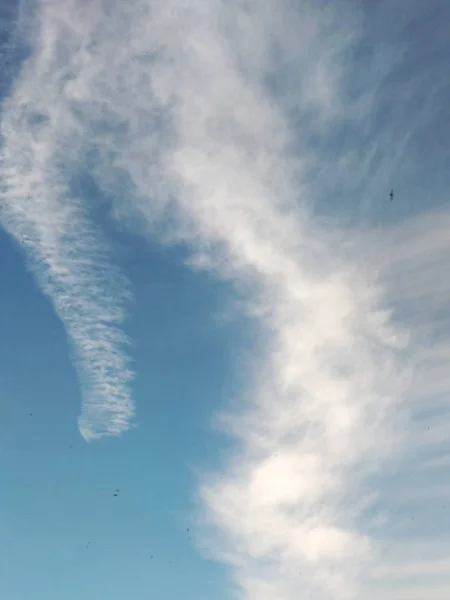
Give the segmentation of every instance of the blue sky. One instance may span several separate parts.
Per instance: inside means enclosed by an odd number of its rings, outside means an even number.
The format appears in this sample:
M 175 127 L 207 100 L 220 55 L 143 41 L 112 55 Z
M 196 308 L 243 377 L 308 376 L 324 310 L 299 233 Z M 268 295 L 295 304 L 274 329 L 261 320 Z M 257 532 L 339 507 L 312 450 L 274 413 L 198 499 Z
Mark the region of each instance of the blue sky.
M 336 3 L 299 0 L 161 2 L 140 0 L 118 3 L 43 0 L 3 4 L 1 16 L 2 59 L 0 141 L 0 474 L 0 595 L 6 599 L 233 598 L 249 600 L 337 599 L 444 600 L 450 594 L 450 506 L 448 496 L 450 418 L 449 229 L 448 65 L 447 1 Z

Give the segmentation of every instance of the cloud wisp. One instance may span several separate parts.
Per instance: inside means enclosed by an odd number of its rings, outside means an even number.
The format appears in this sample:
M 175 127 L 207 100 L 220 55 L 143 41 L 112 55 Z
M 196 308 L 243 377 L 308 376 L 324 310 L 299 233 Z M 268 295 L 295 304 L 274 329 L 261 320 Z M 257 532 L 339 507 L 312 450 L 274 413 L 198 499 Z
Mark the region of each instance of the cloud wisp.
M 106 241 L 102 242 L 100 232 L 94 227 L 83 199 L 74 194 L 71 183 L 84 150 L 83 138 L 68 108 L 59 97 L 59 88 L 64 77 L 65 59 L 59 55 L 51 37 L 51 27 L 43 22 L 34 42 L 33 54 L 25 62 L 9 97 L 3 102 L 1 120 L 1 177 L 0 220 L 5 229 L 15 238 L 25 251 L 31 268 L 44 292 L 49 296 L 69 335 L 71 350 L 83 389 L 83 400 L 79 423 L 80 433 L 87 439 L 119 434 L 128 429 L 133 415 L 133 406 L 130 396 L 132 374 L 126 352 L 129 342 L 120 327 L 128 294 L 126 281 L 110 263 Z
M 35 174 L 38 185 L 59 189 L 62 167 L 72 167 L 86 148 L 96 160 L 92 170 L 100 186 L 111 196 L 114 214 L 165 243 L 188 242 L 192 249 L 192 264 L 235 283 L 245 294 L 247 312 L 260 329 L 257 366 L 252 367 L 237 410 L 220 418 L 223 428 L 235 438 L 235 453 L 218 474 L 205 478 L 200 487 L 207 552 L 231 567 L 240 597 L 252 600 L 307 598 L 358 599 L 381 564 L 383 514 L 376 511 L 376 496 L 368 477 L 405 442 L 402 406 L 411 373 L 410 323 L 395 320 L 395 299 L 413 292 L 398 287 L 395 271 L 382 256 L 373 260 L 376 244 L 370 236 L 350 243 L 348 230 L 315 215 L 315 204 L 343 179 L 343 196 L 354 177 L 360 190 L 369 175 L 384 187 L 407 147 L 406 122 L 392 130 L 371 117 L 382 95 L 377 86 L 388 70 L 360 68 L 356 85 L 349 73 L 358 38 L 356 16 L 333 11 L 333 3 L 254 0 L 135 1 L 113 7 L 101 2 L 40 2 L 40 23 L 43 45 L 37 73 L 52 84 L 39 89 L 44 105 L 56 107 L 50 122 L 37 124 L 44 134 L 33 160 L 45 160 Z M 40 212 L 33 220 L 10 219 L 23 240 L 39 240 L 39 247 L 66 290 L 79 284 L 78 264 L 60 264 L 60 239 L 39 221 Z M 45 213 L 61 215 L 60 235 L 64 235 L 71 210 L 84 225 L 82 204 L 55 203 Z M 117 358 L 115 375 L 121 372 L 123 356 L 110 349 L 100 356 Z M 102 312 L 88 295 L 88 321 Z M 96 252 L 83 224 L 83 248 Z M 412 245 L 409 237 L 399 255 L 406 261 Z M 83 283 L 95 279 L 95 273 L 82 271 Z M 23 91 L 35 75 L 23 73 Z M 106 337 L 116 344 L 116 329 L 110 328 Z M 376 140 L 365 143 L 378 127 L 382 130 Z M 354 136 L 354 144 L 345 148 L 345 136 Z M 392 150 L 392 134 L 401 138 Z M 390 148 L 382 159 L 380 145 Z

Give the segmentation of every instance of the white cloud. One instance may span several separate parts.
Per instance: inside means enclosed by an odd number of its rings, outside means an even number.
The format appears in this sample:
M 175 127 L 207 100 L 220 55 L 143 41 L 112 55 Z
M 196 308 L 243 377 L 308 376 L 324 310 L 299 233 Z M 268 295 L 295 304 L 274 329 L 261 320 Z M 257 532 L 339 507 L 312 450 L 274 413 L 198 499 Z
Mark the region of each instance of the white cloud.
M 235 55 L 242 38 L 223 35 L 223 22 L 238 36 L 232 25 L 242 14 L 239 6 L 216 3 L 196 3 L 185 12 L 167 2 L 162 10 L 153 5 L 152 20 L 140 40 L 151 40 L 159 33 L 159 46 L 146 79 L 137 77 L 138 65 L 130 56 L 127 64 L 129 81 L 140 82 L 133 88 L 138 100 L 129 97 L 133 110 L 116 106 L 118 121 L 127 121 L 129 131 L 138 132 L 140 97 L 153 102 L 151 111 L 169 118 L 170 137 L 156 150 L 152 137 L 139 136 L 139 148 L 148 148 L 157 165 L 163 192 L 158 201 L 174 196 L 181 236 L 191 241 L 202 262 L 222 276 L 240 282 L 249 281 L 251 311 L 267 334 L 268 348 L 252 379 L 257 383 L 231 423 L 241 442 L 236 461 L 228 466 L 223 478 L 202 487 L 206 517 L 215 532 L 209 549 L 219 558 L 236 566 L 236 579 L 247 598 L 294 598 L 302 589 L 317 597 L 351 598 L 358 593 L 359 572 L 371 555 L 371 540 L 359 531 L 351 515 L 365 465 L 388 453 L 395 439 L 395 403 L 402 392 L 403 376 L 397 355 L 404 338 L 389 326 L 389 315 L 381 310 L 376 280 L 358 269 L 356 261 L 349 263 L 339 247 L 340 240 L 315 223 L 302 199 L 313 193 L 302 176 L 311 159 L 303 150 L 296 159 L 289 152 L 292 137 L 283 112 L 264 86 L 265 68 L 252 55 Z M 326 108 L 339 102 L 339 88 L 328 84 L 322 104 L 318 102 L 321 86 L 310 92 L 308 76 L 302 80 L 301 64 L 312 60 L 299 50 L 298 89 L 306 89 L 305 114 L 311 113 L 311 92 L 315 98 L 310 131 L 323 126 L 329 116 Z M 148 152 L 141 157 L 133 152 L 135 139 L 124 138 L 115 163 L 132 175 L 139 196 L 144 198 L 156 172 L 143 175 Z M 266 14 L 251 3 L 246 6 L 257 19 L 256 34 L 260 43 L 268 34 L 263 56 L 271 58 L 269 45 L 282 43 L 282 31 L 271 41 L 269 24 L 257 22 Z M 114 99 L 118 84 L 107 71 L 100 79 Z M 151 223 L 155 209 L 143 200 L 137 208 Z M 304 15 L 293 12 L 283 16 L 283 22 L 302 22 Z M 307 10 L 308 21 L 319 31 L 321 19 Z M 319 38 L 314 37 L 305 52 L 319 47 Z M 383 438 L 383 448 L 375 443 Z
M 102 2 L 42 2 L 40 20 L 45 44 L 37 72 L 53 84 L 39 88 L 44 105 L 56 106 L 44 142 L 35 153 L 52 177 L 56 149 L 70 131 L 70 165 L 84 148 L 95 151 L 97 182 L 114 197 L 114 214 L 165 242 L 186 241 L 192 245 L 192 263 L 238 285 L 247 299 L 246 309 L 257 324 L 266 347 L 255 349 L 259 360 L 250 373 L 238 410 L 221 418 L 225 430 L 236 438 L 235 453 L 220 473 L 204 479 L 200 489 L 207 551 L 231 567 L 241 596 L 250 600 L 304 598 L 349 600 L 367 592 L 371 569 L 380 565 L 385 546 L 391 548 L 393 563 L 401 549 L 379 538 L 391 523 L 389 507 L 382 508 L 373 517 L 374 534 L 363 517 L 378 501 L 367 494 L 377 467 L 402 447 L 413 443 L 405 430 L 404 402 L 409 392 L 421 406 L 433 369 L 440 369 L 437 393 L 446 392 L 441 362 L 446 360 L 446 343 L 421 371 L 411 372 L 431 337 L 425 313 L 434 300 L 437 281 L 445 296 L 444 260 L 448 248 L 441 235 L 433 234 L 433 257 L 425 234 L 436 221 L 404 225 L 378 239 L 366 230 L 363 236 L 313 215 L 314 201 L 338 188 L 340 178 L 345 191 L 352 181 L 357 190 L 376 172 L 366 197 L 372 198 L 375 186 L 384 188 L 407 146 L 406 125 L 383 129 L 376 140 L 366 141 L 375 130 L 371 112 L 377 101 L 380 72 L 369 70 L 358 83 L 363 93 L 345 94 L 349 76 L 345 61 L 354 49 L 356 19 L 341 8 L 338 15 L 330 2 L 322 12 L 314 2 L 197 0 L 192 2 L 139 0 L 105 8 Z M 323 149 L 336 127 L 347 123 L 356 142 L 339 157 Z M 59 238 L 46 243 L 55 266 L 79 277 L 71 264 L 56 262 Z M 427 281 L 420 278 L 430 259 L 439 266 Z M 100 312 L 89 294 L 89 318 Z M 401 598 L 400 590 L 387 587 L 385 593 Z M 131 181 L 132 192 L 123 183 L 124 175 Z M 420 315 L 420 331 L 411 329 Z M 403 588 L 404 598 L 411 597 L 411 588 Z M 431 591 L 437 600 L 442 587 Z M 419 227 L 421 243 L 414 239 Z M 48 237 L 55 229 L 43 228 Z M 418 560 L 408 556 L 410 567 Z
M 76 197 L 69 187 L 85 148 L 83 135 L 70 108 L 60 96 L 60 88 L 65 76 L 66 58 L 55 40 L 58 28 L 47 22 L 43 14 L 41 34 L 36 36 L 34 53 L 24 64 L 9 98 L 4 101 L 1 122 L 2 147 L 1 152 L 1 223 L 22 246 L 41 287 L 51 299 L 68 332 L 74 359 L 83 386 L 83 401 L 79 424 L 80 432 L 86 439 L 119 434 L 129 428 L 133 410 L 129 387 L 132 376 L 125 351 L 128 341 L 119 326 L 124 316 L 124 303 L 128 294 L 125 279 L 110 265 L 107 247 L 91 222 L 83 200 Z
M 414 540 L 396 540 L 386 552 L 379 564 L 372 572 L 372 593 L 368 598 L 377 598 L 381 596 L 394 600 L 421 600 L 426 598 L 432 600 L 444 600 L 450 586 L 450 573 L 448 556 L 449 548 L 447 543 L 442 539 L 437 539 L 420 541 Z

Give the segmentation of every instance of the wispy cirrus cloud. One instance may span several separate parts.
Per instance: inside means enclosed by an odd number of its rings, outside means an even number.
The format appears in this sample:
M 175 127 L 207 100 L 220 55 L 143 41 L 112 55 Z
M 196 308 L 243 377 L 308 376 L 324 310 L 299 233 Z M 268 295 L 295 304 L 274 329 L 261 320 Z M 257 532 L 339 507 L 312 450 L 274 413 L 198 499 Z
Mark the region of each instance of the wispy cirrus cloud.
M 65 57 L 59 55 L 48 26 L 41 22 L 41 28 L 36 28 L 32 54 L 23 64 L 9 97 L 3 101 L 1 120 L 1 175 L 0 222 L 26 252 L 29 263 L 42 289 L 51 299 L 69 335 L 71 350 L 83 389 L 83 401 L 79 424 L 80 433 L 87 439 L 119 434 L 129 428 L 134 411 L 129 391 L 132 374 L 126 352 L 129 342 L 119 326 L 124 316 L 124 304 L 128 295 L 126 281 L 110 263 L 107 246 L 91 221 L 85 199 L 76 197 L 71 184 L 85 148 L 83 136 L 70 109 L 60 98 L 60 88 L 65 76 Z
M 442 359 L 429 354 L 430 323 L 424 318 L 417 333 L 412 319 L 432 301 L 433 291 L 424 298 L 419 280 L 427 264 L 426 223 L 419 247 L 406 225 L 382 234 L 348 228 L 348 219 L 327 219 L 317 214 L 320 204 L 344 203 L 349 195 L 359 218 L 376 212 L 368 208 L 388 187 L 410 148 L 412 122 L 423 128 L 430 116 L 418 91 L 421 84 L 398 78 L 395 87 L 397 101 L 417 92 L 415 110 L 403 103 L 388 104 L 392 73 L 398 66 L 395 44 L 384 46 L 383 54 L 367 50 L 363 13 L 355 16 L 341 7 L 339 15 L 331 3 L 193 1 L 188 4 L 138 0 L 114 7 L 98 2 L 40 3 L 40 32 L 45 40 L 38 71 L 60 87 L 43 86 L 44 104 L 57 107 L 44 139 L 48 160 L 39 171 L 60 181 L 59 154 L 72 170 L 82 149 L 89 148 L 96 160 L 93 170 L 99 184 L 112 198 L 116 216 L 139 224 L 139 231 L 161 237 L 163 242 L 188 242 L 192 248 L 192 264 L 233 282 L 245 293 L 247 314 L 257 323 L 263 345 L 255 349 L 259 364 L 251 370 L 238 410 L 221 417 L 223 428 L 236 439 L 235 452 L 219 473 L 205 479 L 200 486 L 207 552 L 231 567 L 241 597 L 253 600 L 306 597 L 316 599 L 369 597 L 387 556 L 394 566 L 402 549 L 388 536 L 395 500 L 379 489 L 384 483 L 377 468 L 390 456 L 401 462 L 400 448 L 414 448 L 404 423 L 411 391 L 423 385 L 418 404 L 423 409 L 430 375 Z M 410 581 L 400 591 L 392 578 L 383 591 L 412 598 Z M 429 361 L 419 376 L 411 372 L 425 350 Z M 442 269 L 446 247 L 443 243 L 431 261 Z M 406 570 L 417 564 L 421 546 L 404 560 Z M 428 587 L 426 598 L 439 598 L 443 587 Z M 441 278 L 428 270 L 430 291 Z M 407 263 L 411 275 L 407 286 L 400 281 Z M 436 87 L 427 97 L 439 101 Z

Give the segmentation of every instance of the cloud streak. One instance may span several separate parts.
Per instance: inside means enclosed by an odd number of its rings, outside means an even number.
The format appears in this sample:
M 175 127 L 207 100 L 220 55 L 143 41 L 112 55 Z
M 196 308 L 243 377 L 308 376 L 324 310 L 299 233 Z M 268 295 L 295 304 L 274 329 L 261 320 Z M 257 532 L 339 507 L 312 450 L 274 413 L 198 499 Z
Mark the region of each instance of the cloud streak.
M 220 473 L 205 477 L 199 488 L 206 552 L 231 567 L 239 596 L 251 600 L 309 598 L 316 600 L 369 597 L 387 555 L 395 565 L 401 549 L 385 534 L 393 511 L 379 490 L 380 465 L 410 446 L 404 401 L 416 390 L 417 404 L 422 407 L 432 373 L 448 355 L 445 343 L 418 376 L 411 373 L 424 349 L 428 352 L 429 323 L 414 333 L 408 313 L 416 316 L 434 301 L 432 292 L 423 297 L 420 277 L 427 264 L 427 231 L 436 222 L 410 223 L 383 234 L 351 229 L 344 223 L 319 216 L 321 202 L 339 201 L 366 188 L 364 199 L 354 202 L 363 217 L 379 189 L 384 189 L 409 148 L 411 120 L 401 118 L 401 108 L 387 109 L 384 83 L 395 66 L 393 45 L 380 56 L 366 56 L 360 44 L 364 19 L 341 8 L 337 15 L 331 3 L 252 1 L 137 1 L 113 7 L 99 2 L 40 2 L 42 49 L 36 71 L 52 85 L 43 86 L 45 106 L 56 107 L 33 154 L 34 176 L 43 191 L 62 190 L 60 155 L 71 170 L 85 149 L 95 157 L 91 169 L 98 183 L 111 198 L 115 217 L 166 243 L 188 242 L 192 250 L 191 264 L 233 282 L 244 295 L 247 314 L 257 324 L 259 344 L 237 409 L 220 417 L 221 426 L 235 439 L 234 451 Z M 97 250 L 80 203 L 57 202 L 54 192 L 32 219 L 27 218 L 28 204 L 10 203 L 10 227 L 51 268 L 50 293 L 58 301 L 69 293 L 97 279 Z M 102 361 L 116 360 L 115 382 L 126 370 L 116 327 L 118 306 L 111 307 L 90 293 L 76 320 L 65 317 L 70 332 L 82 330 L 80 346 L 86 358 L 101 347 L 83 325 L 107 313 L 106 348 L 98 355 Z M 69 218 L 79 223 L 82 245 L 72 263 L 60 253 Z M 430 259 L 442 269 L 448 248 L 440 235 Z M 406 558 L 405 572 L 419 562 L 420 551 Z M 56 223 L 40 222 L 42 212 L 58 216 Z M 429 588 L 428 598 L 441 598 L 443 587 Z M 78 266 L 87 247 L 89 272 Z M 22 78 L 37 92 L 33 74 L 25 73 Z M 11 190 L 20 171 L 10 168 Z M 405 598 L 414 597 L 409 582 L 402 592 Z M 385 589 L 392 595 L 399 591 L 391 580 Z M 418 101 L 421 127 L 428 120 Z M 415 244 L 413 232 L 421 231 L 421 244 Z M 129 408 L 125 392 L 118 404 Z M 411 276 L 401 282 L 407 264 Z
M 128 292 L 125 280 L 110 264 L 106 242 L 102 242 L 100 233 L 94 226 L 89 216 L 89 207 L 74 194 L 72 180 L 85 149 L 83 138 L 69 109 L 59 97 L 59 88 L 64 77 L 65 59 L 59 56 L 56 41 L 51 34 L 51 25 L 44 20 L 34 42 L 33 54 L 24 63 L 10 95 L 3 103 L 1 126 L 1 179 L 0 220 L 5 229 L 15 238 L 26 252 L 30 266 L 43 290 L 51 299 L 68 333 L 73 357 L 83 387 L 83 402 L 79 422 L 80 433 L 87 439 L 119 434 L 129 428 L 134 411 L 129 389 L 132 376 L 126 351 L 129 342 L 120 328 Z

